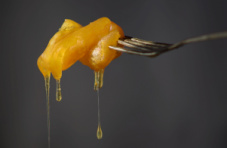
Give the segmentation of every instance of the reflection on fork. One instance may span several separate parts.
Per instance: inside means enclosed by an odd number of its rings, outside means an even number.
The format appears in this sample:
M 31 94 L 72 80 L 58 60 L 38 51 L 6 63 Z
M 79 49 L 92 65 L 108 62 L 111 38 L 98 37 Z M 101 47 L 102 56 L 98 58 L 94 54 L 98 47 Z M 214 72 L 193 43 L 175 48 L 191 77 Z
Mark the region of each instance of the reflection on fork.
M 124 47 L 114 46 L 109 46 L 111 49 L 126 53 L 138 55 L 150 57 L 154 57 L 159 55 L 162 53 L 178 48 L 182 46 L 190 43 L 206 41 L 211 40 L 219 39 L 223 38 L 227 38 L 227 31 L 223 31 L 225 32 L 221 32 L 205 35 L 200 36 L 192 38 L 191 38 L 178 42 L 174 44 L 162 43 L 158 42 L 148 41 L 132 37 L 126 36 L 123 38 L 118 40 L 118 44 L 121 45 L 125 46 Z

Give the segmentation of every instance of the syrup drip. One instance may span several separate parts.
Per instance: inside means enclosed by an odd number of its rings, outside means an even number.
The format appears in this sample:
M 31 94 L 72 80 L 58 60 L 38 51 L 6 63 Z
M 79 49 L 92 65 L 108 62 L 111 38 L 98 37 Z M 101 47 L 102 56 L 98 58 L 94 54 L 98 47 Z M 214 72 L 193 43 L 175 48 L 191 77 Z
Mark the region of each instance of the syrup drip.
M 97 139 L 100 139 L 98 140 L 102 139 L 103 135 L 101 127 L 101 123 L 100 114 L 100 105 L 99 101 L 100 103 L 99 92 L 99 87 L 97 90 L 98 104 L 98 123 L 97 134 L 96 132 Z
M 101 125 L 98 125 L 97 134 L 97 139 L 100 140 L 102 139 L 103 135 L 101 127 Z
M 94 89 L 96 91 L 103 86 L 103 81 L 104 69 L 102 69 L 98 71 L 93 72 L 95 73 L 95 76 Z
M 47 114 L 47 122 L 48 136 L 48 148 L 50 148 L 50 105 L 49 96 L 50 82 L 50 74 L 44 77 L 45 83 L 46 96 L 46 100 Z
M 103 135 L 101 127 L 100 111 L 100 101 L 99 94 L 99 90 L 103 85 L 103 77 L 104 71 L 103 69 L 99 71 L 95 71 L 95 77 L 94 90 L 98 91 L 97 92 L 98 102 L 98 126 L 96 135 L 98 140 L 102 139 Z
M 61 101 L 62 99 L 61 90 L 60 79 L 58 80 L 56 80 L 56 99 L 57 101 Z

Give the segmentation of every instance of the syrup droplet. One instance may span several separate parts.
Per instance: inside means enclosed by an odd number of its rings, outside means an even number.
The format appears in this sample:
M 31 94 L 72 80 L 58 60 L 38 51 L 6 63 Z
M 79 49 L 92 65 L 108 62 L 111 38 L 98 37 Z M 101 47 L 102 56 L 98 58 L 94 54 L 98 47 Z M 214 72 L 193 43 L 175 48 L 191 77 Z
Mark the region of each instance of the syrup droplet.
M 61 101 L 62 99 L 61 90 L 60 79 L 58 80 L 56 80 L 56 99 L 57 101 Z
M 101 125 L 100 112 L 100 104 L 99 91 L 99 87 L 97 90 L 98 104 L 97 103 L 98 107 L 98 122 L 97 135 L 97 139 L 100 139 L 98 140 L 102 139 L 103 133 L 102 132 Z
M 100 139 L 98 140 L 102 139 L 103 135 L 101 127 L 101 125 L 98 125 L 97 134 L 97 139 Z
M 98 102 L 97 106 L 98 104 L 98 126 L 96 135 L 98 140 L 102 139 L 103 135 L 101 127 L 100 111 L 100 103 L 99 90 L 103 85 L 103 81 L 104 69 L 97 71 L 95 71 L 95 75 L 94 90 L 98 91 L 97 92 Z
M 50 105 L 49 96 L 50 82 L 50 74 L 44 77 L 45 82 L 46 96 L 46 100 L 47 114 L 47 122 L 48 136 L 48 148 L 50 148 Z

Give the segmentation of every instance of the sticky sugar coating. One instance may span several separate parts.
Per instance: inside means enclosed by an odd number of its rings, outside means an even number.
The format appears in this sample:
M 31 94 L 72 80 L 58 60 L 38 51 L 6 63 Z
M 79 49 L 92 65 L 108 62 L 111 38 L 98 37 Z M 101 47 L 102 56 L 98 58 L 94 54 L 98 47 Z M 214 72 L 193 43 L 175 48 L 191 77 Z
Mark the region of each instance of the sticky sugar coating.
M 95 21 L 84 27 L 77 23 L 71 20 L 66 19 L 62 26 L 56 34 L 50 40 L 48 45 L 45 50 L 38 59 L 37 63 L 40 70 L 44 77 L 48 76 L 51 73 L 56 80 L 60 80 L 62 76 L 62 71 L 67 69 L 71 66 L 77 61 L 80 60 L 83 64 L 88 66 L 92 69 L 96 71 L 103 69 L 114 59 L 120 55 L 120 53 L 116 51 L 110 49 L 107 47 L 111 45 L 115 46 L 117 45 L 117 41 L 119 38 L 124 36 L 122 29 L 117 25 L 105 17 L 104 17 Z
M 81 62 L 89 67 L 93 70 L 95 71 L 99 71 L 103 69 L 110 64 L 110 62 L 116 58 L 121 55 L 121 53 L 114 50 L 109 49 L 109 46 L 117 46 L 117 40 L 122 37 L 124 36 L 123 30 L 116 24 L 112 22 L 111 23 L 110 30 L 108 34 L 102 37 L 96 45 L 90 50 L 88 52 L 85 56 L 80 59 L 80 63 Z

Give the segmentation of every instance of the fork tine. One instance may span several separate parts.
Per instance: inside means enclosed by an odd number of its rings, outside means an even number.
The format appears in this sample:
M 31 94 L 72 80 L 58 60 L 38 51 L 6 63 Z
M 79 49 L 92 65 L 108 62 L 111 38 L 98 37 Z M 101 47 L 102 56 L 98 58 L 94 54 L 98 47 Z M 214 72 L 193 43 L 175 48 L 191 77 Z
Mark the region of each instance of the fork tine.
M 227 38 L 227 31 L 222 31 L 224 32 L 219 32 L 206 35 L 199 36 L 181 41 L 174 44 L 162 43 L 158 42 L 148 41 L 142 39 L 126 36 L 122 39 L 120 39 L 118 40 L 118 44 L 122 45 L 129 48 L 125 48 L 113 46 L 108 46 L 112 49 L 119 51 L 137 55 L 153 57 L 165 52 L 170 51 L 174 49 L 178 48 L 184 45 L 192 43 L 205 41 L 219 39 L 223 38 Z
M 127 53 L 132 54 L 144 56 L 153 57 L 158 55 L 160 53 L 156 52 L 143 52 L 132 50 L 127 49 L 125 48 L 114 46 L 109 46 L 109 48 L 113 49 L 118 51 Z
M 118 44 L 120 44 L 127 47 L 139 50 L 146 51 L 151 51 L 149 49 L 139 46 L 135 45 L 132 43 L 126 42 L 122 40 L 118 40 Z
M 158 51 L 164 49 L 162 48 L 167 48 L 164 45 L 160 46 L 154 43 L 153 45 L 149 44 L 145 44 L 141 42 L 139 42 L 135 40 L 126 39 L 122 41 L 136 46 L 137 46 L 145 48 L 147 50 L 145 51 L 156 50 Z
M 142 52 L 163 52 L 161 51 L 168 49 L 166 48 L 172 45 L 172 44 L 163 43 L 159 43 L 150 41 L 146 41 L 141 39 L 129 37 L 130 36 L 126 36 L 123 38 L 118 40 L 118 43 L 125 46 L 133 49 L 134 51 L 134 49 L 139 50 Z
M 162 47 L 166 47 L 171 45 L 173 44 L 163 43 L 150 41 L 142 40 L 144 39 L 135 38 L 131 38 L 131 40 L 136 42 L 148 45 L 150 45 Z
M 114 46 L 109 46 L 109 48 L 113 49 L 118 51 L 127 53 L 132 54 L 144 56 L 153 57 L 158 55 L 163 52 L 167 50 L 167 46 L 168 48 L 171 44 L 162 43 L 158 43 L 158 46 L 157 43 L 151 41 L 147 41 L 134 38 L 127 36 L 126 35 L 123 39 L 119 39 L 118 42 L 118 44 L 122 45 L 129 48 L 118 47 Z M 144 42 L 149 42 L 149 44 L 147 43 Z

